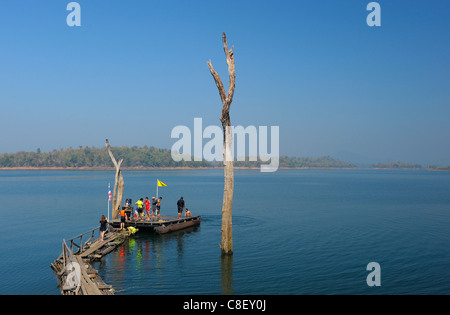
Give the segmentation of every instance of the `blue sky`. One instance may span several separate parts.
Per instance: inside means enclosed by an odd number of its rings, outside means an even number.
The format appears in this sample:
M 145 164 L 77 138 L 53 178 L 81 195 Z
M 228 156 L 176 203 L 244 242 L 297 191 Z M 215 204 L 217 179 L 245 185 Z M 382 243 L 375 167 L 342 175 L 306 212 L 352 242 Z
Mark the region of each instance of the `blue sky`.
M 450 1 L 378 1 L 381 7 L 381 27 L 369 27 L 366 23 L 368 0 L 261 1 L 243 0 L 217 1 L 81 0 L 81 27 L 69 27 L 66 23 L 68 0 L 0 0 L 0 152 L 33 151 L 39 148 L 43 151 L 69 147 L 88 146 L 102 147 L 107 137 L 112 146 L 130 145 L 169 148 L 177 141 L 169 136 L 176 125 L 193 126 L 194 117 L 203 117 L 203 125 L 219 125 L 222 104 L 206 63 L 209 59 L 225 83 L 229 80 L 221 40 L 222 31 L 227 33 L 229 46 L 234 45 L 237 78 L 235 96 L 231 109 L 232 125 L 280 126 L 280 154 L 291 156 L 315 156 L 328 155 L 365 162 L 390 161 L 396 160 L 429 164 L 450 165 Z

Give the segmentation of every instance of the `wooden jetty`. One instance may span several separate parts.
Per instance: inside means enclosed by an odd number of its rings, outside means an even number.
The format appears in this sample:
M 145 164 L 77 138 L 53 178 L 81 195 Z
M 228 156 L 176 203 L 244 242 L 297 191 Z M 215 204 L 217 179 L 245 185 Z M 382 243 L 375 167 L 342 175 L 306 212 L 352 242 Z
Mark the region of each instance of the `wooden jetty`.
M 63 250 L 61 254 L 50 266 L 57 275 L 60 290 L 63 295 L 114 295 L 114 289 L 110 286 L 104 283 L 96 270 L 91 265 L 92 262 L 100 259 L 125 241 L 128 236 L 126 231 L 121 232 L 110 229 L 105 235 L 103 242 L 99 239 L 95 240 L 96 231 L 100 228 L 96 228 L 67 241 L 63 241 Z M 89 237 L 84 244 L 82 239 Z
M 99 239 L 95 240 L 95 234 L 98 234 L 99 227 L 75 237 L 67 241 L 63 240 L 61 255 L 50 265 L 57 276 L 60 290 L 63 295 L 113 295 L 116 291 L 109 285 L 105 284 L 91 263 L 100 259 L 112 251 L 118 246 L 122 244 L 129 236 L 128 231 L 120 231 L 120 220 L 113 220 L 109 225 L 109 229 L 105 236 L 103 242 Z M 132 226 L 140 230 L 154 232 L 162 234 L 199 225 L 201 221 L 200 216 L 179 219 L 174 217 L 162 216 L 148 221 L 130 220 L 125 223 L 125 228 Z

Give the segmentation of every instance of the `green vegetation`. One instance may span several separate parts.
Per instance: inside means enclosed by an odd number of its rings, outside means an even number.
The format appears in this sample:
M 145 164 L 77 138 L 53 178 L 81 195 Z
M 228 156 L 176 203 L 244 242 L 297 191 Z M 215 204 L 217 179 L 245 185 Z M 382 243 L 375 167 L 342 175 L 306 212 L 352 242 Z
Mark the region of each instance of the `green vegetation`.
M 113 166 L 110 158 L 107 152 L 106 148 L 79 147 L 78 149 L 71 148 L 67 149 L 55 150 L 51 152 L 41 152 L 39 148 L 36 152 L 28 152 L 6 153 L 0 155 L 0 167 L 48 167 L 79 168 L 83 167 L 88 168 L 109 168 Z M 175 162 L 171 157 L 170 150 L 145 147 L 118 147 L 112 148 L 114 155 L 121 159 L 124 158 L 123 167 L 195 167 L 210 166 L 204 162 L 187 162 Z
M 421 169 L 422 167 L 421 165 L 413 163 L 404 163 L 396 161 L 397 162 L 383 163 L 374 164 L 373 167 L 373 168 L 384 169 Z
M 432 170 L 439 170 L 450 171 L 450 166 L 446 167 L 432 167 Z
M 34 152 L 26 152 L 8 153 L 0 154 L 0 168 L 12 168 L 16 167 L 23 168 L 50 168 L 54 167 L 63 168 L 110 168 L 113 166 L 106 148 L 80 147 L 76 149 L 71 148 L 56 150 L 49 152 L 43 152 L 39 149 Z M 170 150 L 144 146 L 145 147 L 116 147 L 110 148 L 117 159 L 124 159 L 122 166 L 125 168 L 150 168 L 183 167 L 197 168 L 200 167 L 222 167 L 222 162 L 209 162 L 205 161 L 197 162 L 184 161 L 176 162 L 172 159 Z M 279 166 L 281 168 L 355 168 L 356 165 L 331 158 L 330 156 L 314 158 L 304 158 L 281 156 Z M 252 162 L 247 160 L 242 162 L 235 161 L 235 167 L 250 167 L 259 168 L 261 164 L 267 164 L 259 161 Z
M 280 168 L 356 168 L 356 165 L 351 163 L 346 162 L 332 158 L 329 156 L 320 157 L 316 158 L 309 158 L 280 156 L 279 165 Z M 259 168 L 261 164 L 268 164 L 263 162 L 259 161 L 252 162 L 248 160 L 244 162 L 237 161 L 233 164 L 237 167 L 255 167 Z

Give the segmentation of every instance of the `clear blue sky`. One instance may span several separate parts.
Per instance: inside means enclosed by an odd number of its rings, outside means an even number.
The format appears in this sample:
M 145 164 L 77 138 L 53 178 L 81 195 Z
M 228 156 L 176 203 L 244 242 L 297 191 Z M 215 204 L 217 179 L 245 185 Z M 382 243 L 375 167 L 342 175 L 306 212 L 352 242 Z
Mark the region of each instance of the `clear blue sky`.
M 232 125 L 280 125 L 280 154 L 291 156 L 315 156 L 328 155 L 370 162 L 396 160 L 426 164 L 450 165 L 450 1 L 380 1 L 382 26 L 371 28 L 366 23 L 368 0 L 334 0 L 284 1 L 240 0 L 219 1 L 81 0 L 81 27 L 69 28 L 66 23 L 68 0 L 0 0 L 0 152 L 33 151 L 39 148 L 43 151 L 69 147 L 88 146 L 102 147 L 108 137 L 112 146 L 130 145 L 170 148 L 176 140 L 170 138 L 171 129 L 177 125 L 193 126 L 194 117 L 202 117 L 204 126 L 218 124 L 222 104 L 206 63 L 210 59 L 224 82 L 229 81 L 221 40 L 222 31 L 227 33 L 229 46 L 234 45 L 237 78 L 235 97 L 231 109 Z

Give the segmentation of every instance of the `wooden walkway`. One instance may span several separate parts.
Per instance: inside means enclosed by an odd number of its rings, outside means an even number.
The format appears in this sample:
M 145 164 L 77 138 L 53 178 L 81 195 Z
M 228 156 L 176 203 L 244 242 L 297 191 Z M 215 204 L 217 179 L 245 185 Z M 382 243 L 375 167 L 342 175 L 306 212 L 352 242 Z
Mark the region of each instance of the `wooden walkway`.
M 104 283 L 97 271 L 91 264 L 92 262 L 100 259 L 125 241 L 128 236 L 128 232 L 112 231 L 106 233 L 104 241 L 99 239 L 94 240 L 95 233 L 99 228 L 95 229 L 80 235 L 68 241 L 70 246 L 63 240 L 63 251 L 59 257 L 50 265 L 57 276 L 60 290 L 63 295 L 114 295 L 114 288 Z M 83 245 L 83 236 L 92 235 Z M 78 248 L 78 250 L 74 252 L 74 248 Z

